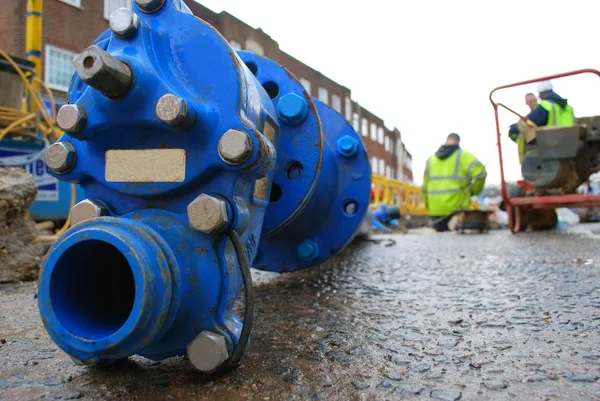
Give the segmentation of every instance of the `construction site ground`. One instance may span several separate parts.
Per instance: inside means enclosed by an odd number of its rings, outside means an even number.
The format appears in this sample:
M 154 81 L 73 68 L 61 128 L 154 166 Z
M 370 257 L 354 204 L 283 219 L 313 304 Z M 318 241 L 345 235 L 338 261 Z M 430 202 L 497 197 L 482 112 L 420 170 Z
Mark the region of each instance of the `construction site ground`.
M 567 233 L 541 232 L 512 235 L 506 230 L 474 235 L 434 234 L 424 228 L 404 234 L 377 235 L 366 241 L 360 239 L 329 263 L 303 272 L 282 275 L 254 272 L 256 295 L 256 318 L 251 345 L 241 367 L 232 373 L 213 376 L 196 373 L 184 356 L 158 362 L 133 357 L 109 368 L 78 367 L 48 338 L 38 314 L 35 282 L 0 286 L 0 400 L 89 400 L 131 399 L 140 400 L 367 400 L 423 399 L 460 400 L 600 400 L 600 225 L 581 224 Z

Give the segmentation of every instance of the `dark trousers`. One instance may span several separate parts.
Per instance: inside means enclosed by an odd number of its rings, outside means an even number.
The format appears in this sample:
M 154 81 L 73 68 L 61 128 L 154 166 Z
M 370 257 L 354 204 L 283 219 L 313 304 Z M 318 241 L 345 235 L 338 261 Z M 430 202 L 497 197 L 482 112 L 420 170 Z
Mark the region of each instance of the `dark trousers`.
M 453 214 L 451 214 L 447 216 L 430 216 L 430 217 L 432 224 L 432 228 L 436 230 L 438 232 L 443 232 L 450 231 L 448 225 L 449 222 L 453 216 Z

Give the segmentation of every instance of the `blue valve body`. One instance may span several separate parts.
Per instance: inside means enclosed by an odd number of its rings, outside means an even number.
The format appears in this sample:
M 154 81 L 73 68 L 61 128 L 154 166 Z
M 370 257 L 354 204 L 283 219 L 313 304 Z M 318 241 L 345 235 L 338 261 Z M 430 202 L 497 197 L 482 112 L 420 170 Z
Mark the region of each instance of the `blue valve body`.
M 73 226 L 54 244 L 44 264 L 40 282 L 39 305 L 45 326 L 53 340 L 66 352 L 86 364 L 104 364 L 136 353 L 155 359 L 185 354 L 188 343 L 204 329 L 225 336 L 230 356 L 238 340 L 241 324 L 232 311 L 233 303 L 242 285 L 237 259 L 231 244 L 224 235 L 209 235 L 192 228 L 188 222 L 187 206 L 203 193 L 226 201 L 228 213 L 228 225 L 238 232 L 250 262 L 256 253 L 270 192 L 279 129 L 275 107 L 265 91 L 218 32 L 189 13 L 178 0 L 169 0 L 158 12 L 147 14 L 132 6 L 139 20 L 139 28 L 134 37 L 122 39 L 106 30 L 94 44 L 127 64 L 133 73 L 133 84 L 126 94 L 118 98 L 109 98 L 83 82 L 76 74 L 69 89 L 69 102 L 85 109 L 87 120 L 84 129 L 75 135 L 66 134 L 59 140 L 71 142 L 77 154 L 76 164 L 68 173 L 56 175 L 61 180 L 80 184 L 88 198 L 107 208 L 110 216 L 91 219 Z M 144 166 L 144 151 L 153 151 L 152 157 L 161 157 L 160 150 L 179 151 L 184 158 L 182 175 L 166 181 L 152 182 L 152 177 L 140 182 L 133 158 L 131 168 L 109 161 L 110 152 L 132 151 Z M 231 128 L 249 134 L 253 151 L 246 162 L 230 166 L 217 153 L 219 138 Z M 192 123 L 183 129 L 171 126 L 157 118 L 155 110 L 158 99 L 167 94 L 173 94 L 185 100 L 194 117 Z
M 243 284 L 238 257 L 224 230 L 231 227 L 240 235 L 246 259 L 256 268 L 287 273 L 319 264 L 339 252 L 353 240 L 368 209 L 370 186 L 370 165 L 360 137 L 338 112 L 308 95 L 294 75 L 275 62 L 248 52 L 235 53 L 220 34 L 207 24 L 193 16 L 180 0 L 167 0 L 159 10 L 148 14 L 132 6 L 139 22 L 136 34 L 123 39 L 106 30 L 94 44 L 126 64 L 132 72 L 133 83 L 123 96 L 109 98 L 74 75 L 69 91 L 69 102 L 85 110 L 87 122 L 81 131 L 60 138 L 72 144 L 76 154 L 74 168 L 56 176 L 63 181 L 80 184 L 88 198 L 107 210 L 107 216 L 91 218 L 73 226 L 53 245 L 44 263 L 40 279 L 39 306 L 46 329 L 54 341 L 73 358 L 87 364 L 106 364 L 136 354 L 157 360 L 186 353 L 186 346 L 203 330 L 224 336 L 230 356 L 239 342 L 242 324 L 233 311 L 233 304 Z M 226 226 L 215 232 L 200 231 L 188 208 L 202 195 L 224 201 Z M 219 140 L 232 129 L 248 135 L 252 148 L 250 155 L 232 163 L 221 151 Z M 158 118 L 157 105 L 164 95 L 173 95 L 185 102 L 188 113 L 185 123 L 176 126 Z

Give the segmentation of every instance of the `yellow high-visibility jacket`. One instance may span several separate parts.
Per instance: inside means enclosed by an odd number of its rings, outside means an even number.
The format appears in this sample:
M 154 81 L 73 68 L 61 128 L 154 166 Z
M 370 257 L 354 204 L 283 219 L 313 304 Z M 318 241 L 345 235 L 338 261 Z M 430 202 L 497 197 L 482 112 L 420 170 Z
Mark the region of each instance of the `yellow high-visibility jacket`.
M 485 167 L 472 153 L 459 148 L 446 158 L 441 159 L 434 155 L 429 158 L 426 165 L 423 181 L 422 190 L 426 205 L 431 216 L 447 216 L 459 208 L 470 209 L 470 196 L 479 194 L 483 189 L 487 175 Z

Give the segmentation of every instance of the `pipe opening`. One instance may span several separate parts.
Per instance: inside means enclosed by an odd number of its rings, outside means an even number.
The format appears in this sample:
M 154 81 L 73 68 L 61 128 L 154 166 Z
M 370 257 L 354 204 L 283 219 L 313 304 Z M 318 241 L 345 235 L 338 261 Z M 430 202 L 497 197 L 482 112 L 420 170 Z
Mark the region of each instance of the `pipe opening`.
M 62 325 L 74 335 L 93 340 L 103 339 L 115 333 L 124 325 L 131 313 L 135 298 L 135 285 L 133 273 L 125 256 L 114 245 L 98 240 L 90 240 L 76 244 L 66 251 L 58 260 L 53 271 L 50 284 L 50 296 L 54 312 Z

